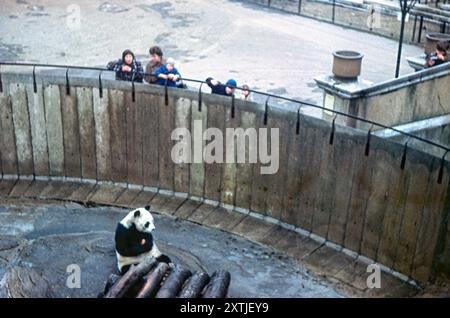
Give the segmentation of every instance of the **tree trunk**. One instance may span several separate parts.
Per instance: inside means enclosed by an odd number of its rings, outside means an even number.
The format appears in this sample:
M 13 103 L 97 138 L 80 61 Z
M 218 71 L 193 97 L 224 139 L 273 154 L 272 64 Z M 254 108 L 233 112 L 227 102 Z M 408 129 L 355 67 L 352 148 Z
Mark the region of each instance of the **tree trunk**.
M 120 276 L 112 273 L 108 278 L 105 285 L 104 291 L 98 294 L 97 298 L 104 298 L 107 293 L 112 286 L 120 279 Z
M 208 282 L 209 280 L 209 276 L 207 273 L 203 272 L 196 272 L 187 282 L 181 292 L 179 296 L 179 298 L 199 298 L 204 287 Z
M 168 264 L 164 263 L 159 263 L 155 269 L 148 275 L 146 282 L 141 290 L 138 294 L 136 298 L 149 298 L 153 296 L 157 291 L 164 276 L 169 269 L 169 268 Z
M 397 58 L 396 69 L 395 74 L 395 78 L 397 78 L 399 77 L 401 58 L 402 51 L 404 32 L 405 22 L 407 13 L 402 8 L 401 17 L 401 27 L 400 31 L 399 42 Z
M 109 290 L 106 294 L 104 298 L 122 298 L 127 291 L 137 282 L 153 268 L 157 262 L 153 257 L 149 257 L 151 258 L 146 258 L 143 262 L 136 266 L 132 266 L 125 275 L 122 276 Z
M 214 272 L 209 283 L 205 288 L 203 294 L 203 298 L 225 298 L 227 294 L 230 282 L 231 277 L 229 272 L 223 270 L 219 270 Z
M 154 298 L 175 298 L 180 291 L 185 281 L 191 276 L 191 272 L 189 270 L 181 268 L 182 267 L 176 266 L 167 278 L 162 286 Z

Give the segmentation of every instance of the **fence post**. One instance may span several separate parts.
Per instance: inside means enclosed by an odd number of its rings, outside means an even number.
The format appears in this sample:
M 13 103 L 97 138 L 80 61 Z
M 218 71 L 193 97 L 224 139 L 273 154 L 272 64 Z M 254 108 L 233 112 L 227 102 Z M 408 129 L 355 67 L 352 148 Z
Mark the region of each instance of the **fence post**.
M 337 1 L 333 0 L 332 11 L 332 23 L 335 23 L 335 8 L 336 2 Z

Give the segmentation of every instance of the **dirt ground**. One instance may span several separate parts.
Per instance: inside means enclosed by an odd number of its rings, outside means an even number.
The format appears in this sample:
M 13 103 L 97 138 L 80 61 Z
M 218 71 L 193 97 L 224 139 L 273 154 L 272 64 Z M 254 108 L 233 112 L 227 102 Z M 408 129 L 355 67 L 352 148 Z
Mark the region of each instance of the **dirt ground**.
M 20 205 L 0 203 L 0 297 L 96 297 L 103 289 L 109 275 L 116 270 L 116 262 L 114 242 L 114 233 L 116 225 L 126 214 L 128 210 L 110 207 L 100 207 L 86 208 L 74 203 L 25 203 Z M 345 297 L 330 284 L 308 272 L 301 264 L 281 253 L 231 234 L 178 219 L 155 214 L 156 229 L 154 235 L 160 250 L 169 255 L 176 264 L 180 264 L 192 270 L 205 270 L 210 274 L 219 268 L 229 271 L 232 277 L 228 297 Z M 81 276 L 81 288 L 69 288 L 67 282 L 69 275 L 67 271 L 69 265 L 79 265 Z

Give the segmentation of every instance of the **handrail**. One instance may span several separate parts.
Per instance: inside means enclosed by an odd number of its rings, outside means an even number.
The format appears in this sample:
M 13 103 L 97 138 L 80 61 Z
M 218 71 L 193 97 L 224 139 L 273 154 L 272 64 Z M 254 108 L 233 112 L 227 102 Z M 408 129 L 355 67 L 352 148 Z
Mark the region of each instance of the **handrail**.
M 250 89 L 247 90 L 253 93 L 265 96 L 269 98 L 273 98 L 290 102 L 300 104 L 300 106 L 308 106 L 331 112 L 335 114 L 363 122 L 375 126 L 393 131 L 410 138 L 412 138 L 441 149 L 447 152 L 450 152 L 450 148 L 443 145 L 419 136 L 399 130 L 394 127 L 386 125 L 367 119 L 357 116 L 332 109 L 326 108 L 323 106 L 317 105 L 310 102 L 294 99 L 273 94 Z M 0 61 L 0 65 L 23 66 L 38 67 L 60 68 L 67 69 L 93 70 L 96 71 L 110 71 L 106 68 L 96 67 L 78 66 L 70 65 L 48 64 L 21 62 L 4 62 Z M 188 82 L 201 84 L 207 84 L 206 81 L 182 77 L 181 80 Z M 142 73 L 143 76 L 155 76 L 154 74 Z M 243 87 L 235 87 L 239 90 L 243 90 Z

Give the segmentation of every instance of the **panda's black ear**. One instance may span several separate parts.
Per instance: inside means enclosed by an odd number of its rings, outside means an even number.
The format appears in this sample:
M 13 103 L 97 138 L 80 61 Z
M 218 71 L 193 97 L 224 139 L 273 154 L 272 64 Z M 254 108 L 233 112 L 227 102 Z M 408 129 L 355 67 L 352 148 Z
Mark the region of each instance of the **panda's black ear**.
M 135 218 L 140 216 L 140 212 L 138 209 L 136 212 L 135 210 L 134 216 Z
M 145 208 L 148 212 L 149 210 L 150 212 L 151 206 L 147 205 L 149 206 L 145 206 Z

